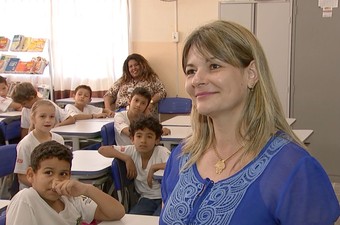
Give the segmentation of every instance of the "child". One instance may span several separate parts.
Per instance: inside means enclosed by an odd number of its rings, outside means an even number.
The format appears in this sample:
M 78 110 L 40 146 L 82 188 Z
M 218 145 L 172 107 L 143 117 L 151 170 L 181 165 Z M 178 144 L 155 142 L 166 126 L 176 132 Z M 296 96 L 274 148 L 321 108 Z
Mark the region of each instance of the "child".
M 7 209 L 6 222 L 7 225 L 17 224 L 34 225 L 38 224 L 61 225 L 71 225 L 75 224 L 79 225 L 83 222 L 90 223 L 93 219 L 98 220 L 118 220 L 124 216 L 124 207 L 116 200 L 99 189 L 90 184 L 86 184 L 75 180 L 70 180 L 72 159 L 72 152 L 65 146 L 55 141 L 48 141 L 37 146 L 32 153 L 30 166 L 27 171 L 27 178 L 33 186 L 31 188 L 27 188 L 17 193 L 11 201 Z
M 21 134 L 21 138 L 22 138 L 27 135 L 28 131 L 33 129 L 33 127 L 31 127 L 30 118 L 30 113 L 32 105 L 38 100 L 40 99 L 37 94 L 36 90 L 31 83 L 27 82 L 24 82 L 17 85 L 16 86 L 13 92 L 12 97 L 14 101 L 20 103 L 23 107 L 22 111 L 21 120 L 21 127 L 22 129 Z M 56 125 L 54 126 L 59 126 L 71 124 L 75 123 L 75 119 L 70 115 L 68 114 L 62 109 L 53 102 L 51 100 L 51 102 L 55 107 L 56 112 L 55 113 L 55 117 L 57 121 Z
M 104 118 L 108 116 L 113 116 L 113 114 L 110 110 L 97 107 L 89 104 L 91 102 L 92 92 L 91 88 L 89 86 L 85 85 L 80 85 L 75 89 L 75 93 L 74 100 L 75 98 L 75 103 L 74 105 L 70 104 L 67 104 L 65 108 L 66 111 L 77 120 L 91 119 L 96 118 Z
M 0 76 L 0 112 L 13 111 L 13 110 L 17 111 L 21 111 L 22 107 L 19 103 L 13 102 L 13 100 L 7 96 L 9 89 L 6 79 L 5 77 Z
M 145 117 L 143 116 L 130 124 L 131 138 L 133 145 L 123 146 L 103 146 L 98 149 L 99 153 L 107 157 L 112 157 L 122 159 L 126 164 L 128 179 L 135 178 L 134 182 L 136 190 L 141 196 L 137 204 L 133 207 L 129 213 L 133 214 L 154 215 L 159 215 L 161 208 L 161 193 L 159 181 L 152 180 L 154 172 L 164 168 L 169 155 L 169 150 L 162 146 L 158 146 L 162 132 L 162 126 L 157 119 L 151 116 Z
M 32 186 L 26 178 L 26 171 L 29 165 L 30 160 L 30 156 L 35 147 L 42 143 L 47 141 L 54 140 L 64 145 L 64 141 L 63 137 L 58 134 L 50 132 L 56 123 L 55 118 L 55 106 L 48 100 L 37 100 L 33 105 L 31 111 L 31 122 L 34 126 L 34 129 L 19 142 L 17 146 L 17 158 L 15 166 L 14 173 L 18 174 L 19 186 L 20 191 L 24 188 Z
M 151 95 L 148 90 L 142 87 L 136 87 L 131 94 L 129 105 L 127 111 L 121 111 L 116 113 L 114 117 L 115 136 L 116 144 L 119 145 L 131 145 L 132 143 L 130 138 L 130 134 L 129 127 L 131 122 L 137 119 L 142 115 L 146 115 L 150 113 L 147 110 L 149 104 L 151 100 Z M 166 135 L 170 134 L 170 130 L 166 128 L 163 128 L 163 135 Z

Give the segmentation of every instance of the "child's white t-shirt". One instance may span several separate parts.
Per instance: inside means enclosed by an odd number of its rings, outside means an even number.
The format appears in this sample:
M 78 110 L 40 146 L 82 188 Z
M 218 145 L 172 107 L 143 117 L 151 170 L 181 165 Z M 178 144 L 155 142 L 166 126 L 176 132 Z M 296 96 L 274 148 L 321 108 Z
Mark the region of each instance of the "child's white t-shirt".
M 115 113 L 114 120 L 114 125 L 115 135 L 116 145 L 124 146 L 127 145 L 132 145 L 131 138 L 126 135 L 122 133 L 122 131 L 124 128 L 128 128 L 130 125 L 130 121 L 127 114 L 128 110 L 124 111 L 126 110 L 119 112 Z
M 80 225 L 83 221 L 89 223 L 93 220 L 97 205 L 94 201 L 89 198 L 85 197 L 69 197 L 61 196 L 60 199 L 64 202 L 65 206 L 64 210 L 58 213 L 52 208 L 48 205 L 44 199 L 42 199 L 35 189 L 31 188 L 27 188 L 22 190 L 15 195 L 7 208 L 6 217 L 6 225 L 17 225 L 21 224 L 26 225 L 36 225 L 40 224 L 57 225 Z
M 65 111 L 69 113 L 72 117 L 73 116 L 80 114 L 98 114 L 103 112 L 103 108 L 98 107 L 91 105 L 87 105 L 85 106 L 83 111 L 79 110 L 75 105 L 71 104 L 67 104 L 65 107 Z
M 134 182 L 136 190 L 141 196 L 150 199 L 161 199 L 161 185 L 159 180 L 152 180 L 152 188 L 148 187 L 147 178 L 150 167 L 155 164 L 162 163 L 166 163 L 169 157 L 170 152 L 166 147 L 160 146 L 156 146 L 150 159 L 145 170 L 142 167 L 142 162 L 140 153 L 136 149 L 134 145 L 130 145 L 126 146 L 114 146 L 115 150 L 121 152 L 130 156 L 134 162 L 137 170 L 137 176 Z
M 18 143 L 17 148 L 17 159 L 15 165 L 14 173 L 21 174 L 26 174 L 26 171 L 30 164 L 31 154 L 33 152 L 34 148 L 40 144 L 41 144 L 34 135 L 32 131 L 31 131 Z M 54 140 L 64 145 L 64 141 L 63 137 L 58 134 L 54 133 L 51 132 L 51 140 Z M 19 181 L 19 189 L 22 190 L 22 189 L 28 187 Z

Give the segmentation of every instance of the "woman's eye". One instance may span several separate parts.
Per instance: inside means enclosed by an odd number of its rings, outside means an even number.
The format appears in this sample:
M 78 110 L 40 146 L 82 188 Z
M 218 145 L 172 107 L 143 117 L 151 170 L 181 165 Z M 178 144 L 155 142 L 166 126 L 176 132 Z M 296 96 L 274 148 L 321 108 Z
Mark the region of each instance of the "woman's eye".
M 52 175 L 52 171 L 45 171 L 45 174 L 50 175 Z
M 191 75 L 195 73 L 195 70 L 191 69 L 187 69 L 189 70 L 186 70 L 185 74 L 187 75 Z
M 216 69 L 220 68 L 220 65 L 215 64 L 211 64 L 210 67 L 212 69 Z

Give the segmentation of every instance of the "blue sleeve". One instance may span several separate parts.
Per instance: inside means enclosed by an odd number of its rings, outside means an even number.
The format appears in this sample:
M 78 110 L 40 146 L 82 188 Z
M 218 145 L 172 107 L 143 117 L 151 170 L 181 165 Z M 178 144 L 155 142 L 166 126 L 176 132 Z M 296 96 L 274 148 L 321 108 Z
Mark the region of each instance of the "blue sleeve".
M 181 153 L 182 145 L 178 145 L 175 149 L 173 149 L 167 162 L 163 177 L 161 184 L 162 199 L 164 203 L 166 202 L 171 193 L 178 181 L 180 168 L 180 161 L 179 157 L 182 157 Z
M 281 203 L 279 202 L 277 210 L 276 209 L 277 218 L 280 218 L 280 224 L 288 225 L 301 224 L 326 225 L 334 224 L 339 216 L 340 212 L 339 202 L 338 201 L 330 181 L 326 173 L 320 164 L 312 157 L 306 157 L 301 159 L 295 170 L 291 175 L 286 183 L 285 191 L 281 199 Z

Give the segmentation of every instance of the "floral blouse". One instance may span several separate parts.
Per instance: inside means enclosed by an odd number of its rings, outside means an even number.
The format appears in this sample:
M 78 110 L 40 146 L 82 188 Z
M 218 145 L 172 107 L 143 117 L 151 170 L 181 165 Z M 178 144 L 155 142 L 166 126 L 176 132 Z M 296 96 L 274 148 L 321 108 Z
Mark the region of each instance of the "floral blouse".
M 122 85 L 121 80 L 116 81 L 107 92 L 104 96 L 109 96 L 113 97 L 113 102 L 115 102 L 116 108 L 116 109 L 128 106 L 131 93 L 136 87 L 143 87 L 147 89 L 150 93 L 152 97 L 156 94 L 159 94 L 161 98 L 165 98 L 166 96 L 166 92 L 165 88 L 163 84 L 158 77 L 157 77 L 155 82 L 151 82 L 144 80 L 139 80 L 137 81 L 133 80 L 128 83 L 123 84 Z

